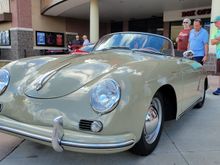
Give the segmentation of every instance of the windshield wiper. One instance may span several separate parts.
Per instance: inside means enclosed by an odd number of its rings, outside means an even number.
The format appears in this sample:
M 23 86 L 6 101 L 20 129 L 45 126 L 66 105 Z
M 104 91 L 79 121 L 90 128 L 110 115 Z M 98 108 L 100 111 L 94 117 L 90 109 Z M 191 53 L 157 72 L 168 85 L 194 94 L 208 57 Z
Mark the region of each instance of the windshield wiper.
M 166 55 L 164 53 L 154 50 L 147 49 L 149 50 L 141 49 L 132 49 L 132 51 L 136 51 L 143 52 L 152 53 L 160 55 Z

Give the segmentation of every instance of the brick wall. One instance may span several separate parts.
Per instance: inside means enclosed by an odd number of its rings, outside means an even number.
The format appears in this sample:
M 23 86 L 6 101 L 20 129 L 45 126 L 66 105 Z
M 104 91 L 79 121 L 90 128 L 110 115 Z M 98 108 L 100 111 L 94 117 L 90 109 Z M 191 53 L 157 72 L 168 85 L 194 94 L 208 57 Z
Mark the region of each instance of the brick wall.
M 213 74 L 215 74 L 216 70 L 216 57 L 214 53 L 210 53 L 209 55 L 209 59 L 204 65 L 204 66 L 208 72 L 208 73 Z
M 19 27 L 32 28 L 32 17 L 31 4 L 31 0 L 14 0 L 9 2 L 11 2 L 12 19 L 12 27 Z

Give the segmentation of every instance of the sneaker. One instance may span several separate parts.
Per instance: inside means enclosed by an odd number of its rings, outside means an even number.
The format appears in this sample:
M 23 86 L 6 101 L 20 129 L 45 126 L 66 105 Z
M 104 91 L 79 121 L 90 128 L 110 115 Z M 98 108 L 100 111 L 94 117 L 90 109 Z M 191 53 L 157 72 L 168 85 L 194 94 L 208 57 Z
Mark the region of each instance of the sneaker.
M 213 95 L 220 95 L 220 88 L 217 88 L 217 90 L 213 92 Z

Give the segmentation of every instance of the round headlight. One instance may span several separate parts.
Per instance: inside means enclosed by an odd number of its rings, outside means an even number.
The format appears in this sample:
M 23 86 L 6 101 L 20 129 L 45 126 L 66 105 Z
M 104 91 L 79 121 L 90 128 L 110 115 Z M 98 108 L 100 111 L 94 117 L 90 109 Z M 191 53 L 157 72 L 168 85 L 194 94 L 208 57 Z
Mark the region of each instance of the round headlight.
M 115 108 L 118 103 L 120 99 L 120 88 L 118 83 L 114 80 L 110 79 L 106 79 L 97 84 L 92 90 L 91 97 L 91 105 L 94 111 L 103 114 L 107 113 L 111 111 Z
M 3 94 L 6 89 L 9 83 L 9 72 L 8 71 L 4 69 L 0 69 L 0 94 L 1 96 L 2 92 Z

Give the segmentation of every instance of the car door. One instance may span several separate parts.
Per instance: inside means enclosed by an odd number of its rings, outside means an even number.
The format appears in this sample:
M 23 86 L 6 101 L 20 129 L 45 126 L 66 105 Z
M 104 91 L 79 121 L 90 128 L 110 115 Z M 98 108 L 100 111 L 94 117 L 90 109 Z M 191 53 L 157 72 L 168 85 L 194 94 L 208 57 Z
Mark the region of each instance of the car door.
M 182 105 L 182 111 L 186 110 L 187 109 L 193 105 L 199 99 L 201 95 L 201 93 L 199 90 L 199 83 L 201 79 L 201 77 L 202 65 L 195 61 L 184 58 L 180 58 L 181 69 L 182 75 L 183 90 Z
M 161 60 L 160 65 L 160 75 L 162 72 L 164 76 L 161 76 L 163 77 L 157 80 L 157 81 L 162 83 L 164 81 L 170 84 L 173 88 L 175 92 L 176 96 L 177 106 L 177 116 L 179 116 L 182 112 L 182 104 L 184 87 L 183 80 L 182 65 L 185 65 L 181 62 L 180 58 L 175 57 L 171 56 L 167 56 L 163 58 L 166 60 Z M 164 77 L 165 77 L 168 79 L 165 81 Z

